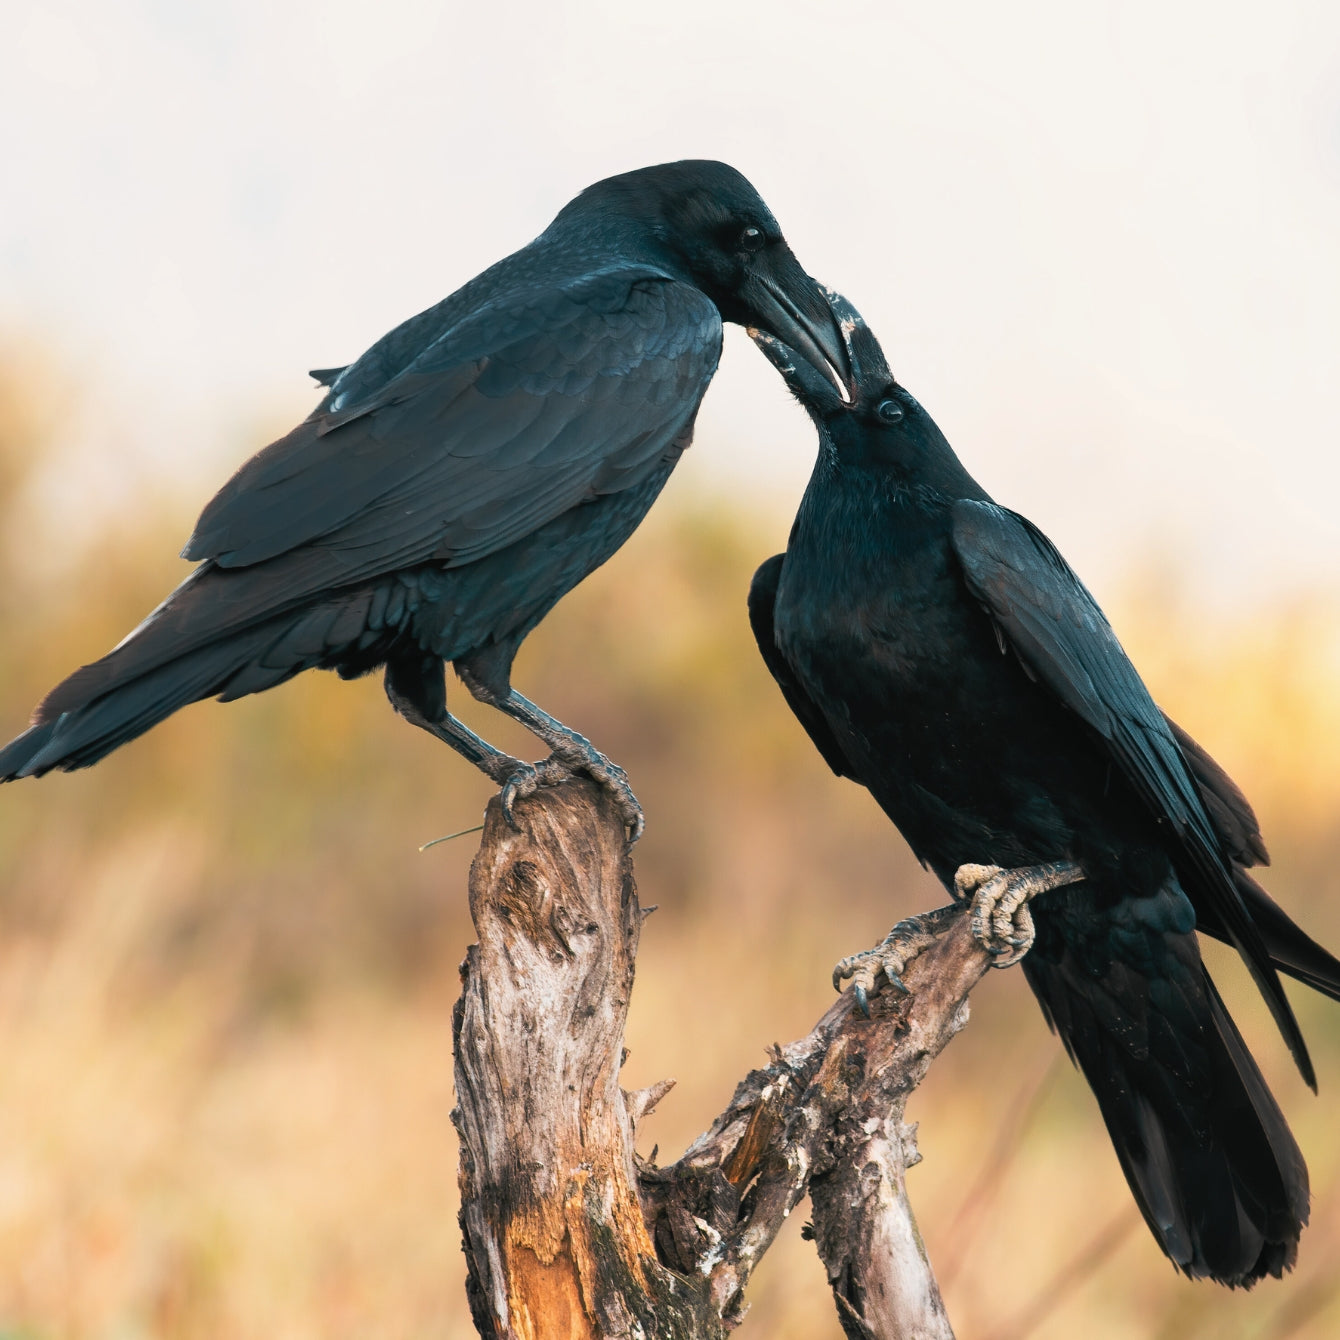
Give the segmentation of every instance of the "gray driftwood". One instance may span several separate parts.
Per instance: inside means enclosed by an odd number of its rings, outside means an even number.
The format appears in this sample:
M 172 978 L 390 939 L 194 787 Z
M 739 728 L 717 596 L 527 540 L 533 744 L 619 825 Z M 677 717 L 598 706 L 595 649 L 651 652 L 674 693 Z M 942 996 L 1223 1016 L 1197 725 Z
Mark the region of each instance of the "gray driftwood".
M 967 995 L 989 965 L 962 918 L 908 969 L 911 997 L 876 996 L 869 1021 L 855 1012 L 849 992 L 838 998 L 806 1038 L 773 1050 L 769 1063 L 742 1080 L 728 1106 L 677 1162 L 660 1168 L 641 1162 L 634 1153 L 635 1124 L 669 1089 L 670 1081 L 627 1095 L 617 1083 L 642 915 L 620 818 L 605 794 L 582 780 L 543 790 L 517 805 L 518 830 L 491 803 L 470 879 L 470 905 L 479 937 L 462 967 L 463 991 L 454 1019 L 462 1226 L 472 1315 L 480 1335 L 521 1340 L 714 1340 L 729 1333 L 744 1315 L 746 1282 L 788 1216 L 810 1196 L 814 1241 L 828 1272 L 842 1326 L 849 1337 L 945 1339 L 953 1335 L 907 1198 L 904 1173 L 917 1159 L 913 1128 L 903 1123 L 904 1104 L 941 1049 L 967 1020 Z

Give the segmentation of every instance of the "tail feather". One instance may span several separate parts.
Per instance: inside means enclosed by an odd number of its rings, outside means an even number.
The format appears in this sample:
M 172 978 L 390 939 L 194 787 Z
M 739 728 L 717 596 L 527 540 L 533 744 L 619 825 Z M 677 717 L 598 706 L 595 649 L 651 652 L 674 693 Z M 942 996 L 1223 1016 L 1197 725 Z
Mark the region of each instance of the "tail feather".
M 1236 887 L 1275 968 L 1335 1000 L 1340 1000 L 1340 960 L 1306 934 L 1256 881 L 1240 866 L 1234 866 L 1233 876 Z M 1197 908 L 1197 930 L 1227 943 L 1233 942 L 1211 907 L 1202 903 Z
M 32 759 L 44 751 L 56 729 L 57 722 L 35 723 L 0 750 L 0 781 L 9 781 L 21 777 L 33 775 L 28 766 Z
M 1340 1000 L 1340 961 L 1303 931 L 1247 872 L 1239 867 L 1234 870 L 1235 883 L 1271 957 L 1278 969 L 1335 1000 Z
M 261 628 L 179 657 L 151 671 L 112 685 L 86 703 L 68 708 L 50 721 L 40 721 L 0 752 L 0 781 L 42 775 L 54 769 L 71 770 L 89 766 L 191 702 L 220 693 L 276 635 L 274 628 Z M 287 672 L 297 674 L 300 664 Z
M 191 702 L 214 696 L 230 700 L 277 685 L 310 667 L 327 666 L 360 673 L 376 661 L 380 644 L 394 639 L 395 630 L 368 626 L 376 590 L 364 587 L 337 594 L 309 607 L 269 616 L 238 627 L 239 601 L 218 601 L 214 585 L 227 589 L 233 574 L 219 574 L 217 584 L 198 581 L 205 568 L 181 587 L 123 643 L 99 661 L 77 671 L 55 688 L 39 706 L 32 727 L 0 750 L 0 781 L 89 766 Z M 212 640 L 199 632 L 211 605 L 218 611 L 218 631 Z M 183 645 L 182 626 L 189 621 L 197 632 Z
M 1233 880 L 1251 919 L 1258 930 L 1273 967 L 1340 1001 L 1340 961 L 1304 933 L 1244 869 L 1270 861 L 1255 813 L 1243 793 L 1223 769 L 1193 738 L 1168 718 L 1168 723 L 1196 780 L 1199 793 L 1233 867 Z M 1197 907 L 1198 929 L 1228 943 L 1233 942 L 1212 901 L 1203 899 Z
M 1076 886 L 1037 900 L 1038 939 L 1023 966 L 1045 1014 L 1093 1090 L 1128 1182 L 1154 1237 L 1178 1269 L 1194 1278 L 1207 1277 L 1230 1286 L 1249 1286 L 1266 1275 L 1279 1276 L 1293 1265 L 1309 1209 L 1308 1171 L 1286 1122 L 1201 962 L 1182 891 L 1171 884 L 1154 897 L 1111 900 L 1097 911 L 1092 886 Z

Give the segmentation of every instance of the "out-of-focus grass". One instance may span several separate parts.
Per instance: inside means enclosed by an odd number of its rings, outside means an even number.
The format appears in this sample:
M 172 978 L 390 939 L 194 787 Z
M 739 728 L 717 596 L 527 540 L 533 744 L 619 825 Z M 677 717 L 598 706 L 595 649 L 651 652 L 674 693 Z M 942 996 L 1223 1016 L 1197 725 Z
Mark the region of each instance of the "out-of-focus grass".
M 0 1332 L 42 1340 L 125 1337 L 468 1337 L 456 1221 L 448 1015 L 470 930 L 463 893 L 473 836 L 418 854 L 422 841 L 476 823 L 490 790 L 467 766 L 390 714 L 377 683 L 311 675 L 256 700 L 191 708 L 92 771 L 3 789 L 0 811 Z M 643 899 L 662 908 L 646 925 L 629 1030 L 629 1086 L 675 1075 L 680 1084 L 644 1130 L 669 1158 L 703 1127 L 768 1043 L 802 1033 L 828 1002 L 831 962 L 940 896 L 864 793 L 829 776 L 765 674 L 749 636 L 743 603 L 751 568 L 783 541 L 786 526 L 693 503 L 675 489 L 624 551 L 563 604 L 522 650 L 516 682 L 628 765 L 650 820 L 636 857 Z M 1270 889 L 1324 939 L 1340 943 L 1340 672 L 1334 602 L 1321 596 L 1203 627 L 1154 580 L 1136 582 L 1116 622 L 1161 700 L 1221 757 L 1256 801 L 1276 856 Z M 1340 1009 L 1294 991 L 1317 1056 L 1323 1096 L 1307 1095 L 1238 969 L 1217 952 L 1213 962 L 1311 1161 L 1316 1206 L 1296 1276 L 1241 1296 L 1176 1278 L 1139 1226 L 1033 1332 L 1044 1337 L 1326 1336 L 1340 1328 L 1331 1263 L 1340 1247 L 1340 1161 L 1332 1134 L 1340 1093 Z M 963 1336 L 1008 1335 L 1045 1283 L 1129 1202 L 1085 1085 L 1064 1065 L 1051 1075 L 993 1201 L 974 1220 L 947 1302 Z M 119 639 L 185 570 L 172 556 L 193 517 L 154 511 L 80 543 L 91 556 L 72 581 L 10 546 L 0 587 L 0 726 L 7 735 L 54 680 Z M 1000 973 L 975 993 L 973 1022 L 937 1065 L 915 1104 L 925 1159 L 911 1187 L 934 1260 L 1006 1110 L 1055 1048 L 1018 973 Z M 793 1224 L 759 1270 L 744 1337 L 838 1337 L 820 1266 Z M 0 534 L 37 537 L 21 487 L 43 428 L 15 386 L 0 384 Z M 456 695 L 463 715 L 505 746 L 533 752 L 525 736 Z

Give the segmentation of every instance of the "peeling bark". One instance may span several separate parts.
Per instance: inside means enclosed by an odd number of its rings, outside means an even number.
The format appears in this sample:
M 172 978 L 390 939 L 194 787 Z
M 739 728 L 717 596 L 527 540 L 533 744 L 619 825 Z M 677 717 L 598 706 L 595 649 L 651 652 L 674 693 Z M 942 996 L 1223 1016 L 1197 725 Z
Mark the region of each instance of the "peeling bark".
M 479 937 L 462 968 L 463 993 L 454 1016 L 463 1231 L 472 1315 L 481 1336 L 573 1340 L 720 1340 L 739 1322 L 748 1278 L 804 1195 L 813 1201 L 813 1232 L 848 1337 L 953 1339 L 906 1194 L 905 1170 L 917 1161 L 912 1129 L 903 1124 L 903 1106 L 941 1049 L 967 1020 L 967 996 L 990 962 L 962 918 L 908 969 L 911 997 L 877 996 L 867 1021 L 843 994 L 805 1038 L 774 1050 L 768 1065 L 744 1078 L 726 1110 L 678 1161 L 664 1168 L 637 1162 L 633 1125 L 669 1091 L 669 1080 L 626 1096 L 617 1085 L 641 919 L 623 825 L 607 795 L 585 781 L 572 781 L 518 803 L 515 831 L 492 802 L 470 879 L 470 905 Z

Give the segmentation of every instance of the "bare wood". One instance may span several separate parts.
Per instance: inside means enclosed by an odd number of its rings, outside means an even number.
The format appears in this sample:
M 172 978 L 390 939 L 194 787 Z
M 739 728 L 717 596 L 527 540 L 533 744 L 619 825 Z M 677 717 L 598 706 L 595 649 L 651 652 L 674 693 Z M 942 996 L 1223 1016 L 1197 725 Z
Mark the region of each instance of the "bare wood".
M 490 805 L 470 880 L 470 907 L 479 937 L 462 968 L 463 993 L 452 1019 L 458 1102 L 454 1118 L 461 1137 L 461 1214 L 472 1316 L 480 1335 L 522 1340 L 603 1340 L 607 1337 L 714 1337 L 702 1283 L 681 1280 L 657 1262 L 635 1191 L 632 1124 L 617 1080 L 641 919 L 623 825 L 608 794 L 582 780 L 545 790 L 516 807 L 519 829 L 509 826 L 496 799 Z
M 905 1193 L 905 1169 L 918 1161 L 912 1130 L 902 1124 L 904 1105 L 941 1050 L 967 1020 L 967 995 L 989 966 L 989 958 L 974 940 L 965 917 L 913 962 L 905 977 L 912 995 L 901 999 L 886 991 L 874 999 L 869 1021 L 857 1012 L 849 992 L 839 998 L 806 1038 L 775 1050 L 769 1065 L 744 1079 L 729 1106 L 675 1165 L 642 1171 L 644 1199 L 663 1256 L 681 1269 L 700 1268 L 709 1257 L 713 1296 L 728 1321 L 740 1316 L 747 1278 L 805 1192 L 811 1195 L 815 1241 L 828 1272 L 845 1330 L 852 1337 L 951 1337 L 951 1329 Z
M 463 1226 L 473 1318 L 481 1335 L 503 1337 L 645 1337 L 717 1340 L 739 1323 L 749 1276 L 803 1196 L 811 1195 L 815 1238 L 848 1336 L 953 1338 L 906 1195 L 905 1170 L 917 1161 L 912 1129 L 902 1123 L 905 1101 L 967 1016 L 967 995 L 990 964 L 962 917 L 905 974 L 912 996 L 877 995 L 868 1021 L 854 1010 L 850 993 L 839 998 L 806 1038 L 774 1050 L 768 1065 L 743 1079 L 729 1106 L 677 1162 L 666 1167 L 635 1166 L 633 1123 L 665 1096 L 670 1082 L 624 1096 L 617 1081 L 641 917 L 621 820 L 603 792 L 577 781 L 542 791 L 518 805 L 515 831 L 492 804 L 470 880 L 471 909 L 480 938 L 462 967 L 464 990 L 454 1018 Z
M 845 1332 L 852 1337 L 905 1337 L 909 1340 L 952 1340 L 952 1331 L 906 1191 L 906 1170 L 921 1160 L 915 1144 L 916 1127 L 903 1123 L 905 1104 L 945 1045 L 968 1021 L 968 994 L 989 967 L 988 957 L 973 938 L 965 915 L 950 932 L 915 961 L 906 978 L 914 994 L 898 1025 L 849 1036 L 852 1049 L 862 1050 L 863 1079 L 842 1108 L 837 1092 L 830 1107 L 837 1136 L 831 1170 L 814 1175 L 810 1187 L 816 1244 L 826 1267 Z

